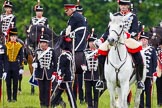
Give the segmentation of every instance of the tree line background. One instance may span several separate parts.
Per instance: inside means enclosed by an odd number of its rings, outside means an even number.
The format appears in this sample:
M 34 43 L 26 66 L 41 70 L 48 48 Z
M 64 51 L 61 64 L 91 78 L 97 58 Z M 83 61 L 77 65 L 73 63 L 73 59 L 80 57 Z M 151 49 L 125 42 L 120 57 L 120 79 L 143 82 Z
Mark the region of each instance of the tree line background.
M 110 12 L 114 13 L 118 11 L 119 9 L 117 2 L 117 0 L 80 0 L 80 5 L 82 5 L 84 9 L 84 15 L 87 19 L 89 28 L 89 31 L 91 31 L 91 28 L 95 28 L 95 32 L 98 36 L 99 37 L 104 33 L 107 27 L 109 20 L 109 14 Z M 64 10 L 64 4 L 69 3 L 77 4 L 77 0 L 40 0 L 40 4 L 44 7 L 44 14 L 43 16 L 47 17 L 49 22 L 50 28 L 52 29 L 58 34 L 64 29 L 66 28 L 69 17 L 65 15 Z M 131 1 L 134 5 L 134 10 L 137 14 L 138 19 L 145 25 L 147 31 L 149 27 L 156 26 L 160 25 L 159 24 L 162 19 L 162 0 L 131 0 Z M 17 22 L 16 25 L 18 29 L 19 37 L 23 39 L 27 38 L 26 37 L 25 30 L 25 25 L 29 25 L 29 24 L 31 17 L 35 16 L 35 12 L 33 9 L 36 4 L 37 4 L 37 0 L 9 0 L 14 3 L 13 12 L 17 18 Z M 2 6 L 5 0 L 0 0 L 0 4 L 2 8 L 1 13 L 5 12 L 4 11 L 3 6 Z

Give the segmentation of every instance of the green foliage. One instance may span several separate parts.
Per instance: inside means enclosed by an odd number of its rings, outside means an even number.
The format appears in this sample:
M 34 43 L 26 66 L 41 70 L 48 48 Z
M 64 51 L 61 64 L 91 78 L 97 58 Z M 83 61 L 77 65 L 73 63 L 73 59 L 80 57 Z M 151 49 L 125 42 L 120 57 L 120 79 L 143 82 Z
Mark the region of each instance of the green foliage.
M 97 33 L 100 37 L 102 33 L 104 33 L 107 27 L 109 20 L 109 14 L 110 12 L 115 13 L 118 9 L 119 11 L 118 7 L 117 0 L 80 0 L 80 4 L 83 6 L 84 10 L 84 16 L 87 18 L 90 32 L 92 27 L 95 28 L 95 33 Z M 72 3 L 76 4 L 77 0 L 40 0 L 44 8 L 44 16 L 48 18 L 50 26 L 57 34 L 59 34 L 61 30 L 65 29 L 67 24 L 68 18 L 64 13 L 64 4 L 67 3 Z M 138 0 L 130 0 L 134 3 L 134 7 L 137 11 L 137 14 L 138 18 L 146 27 L 157 26 L 161 20 L 162 10 L 162 0 L 143 0 L 142 4 L 138 4 Z M 37 0 L 10 0 L 13 2 L 14 6 L 14 14 L 16 15 L 17 19 L 17 24 L 19 35 L 21 38 L 25 39 L 26 35 L 24 30 L 25 26 L 25 25 L 29 25 L 29 22 L 32 16 L 35 16 L 35 12 L 33 10 L 34 5 L 37 4 Z M 2 8 L 2 2 L 0 5 Z M 111 1 L 113 2 L 108 2 Z

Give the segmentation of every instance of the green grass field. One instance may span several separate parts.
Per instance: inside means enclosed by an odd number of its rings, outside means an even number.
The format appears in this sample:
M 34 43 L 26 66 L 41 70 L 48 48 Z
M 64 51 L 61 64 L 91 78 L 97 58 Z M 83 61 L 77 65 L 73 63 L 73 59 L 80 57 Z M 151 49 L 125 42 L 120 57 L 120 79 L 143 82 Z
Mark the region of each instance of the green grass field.
M 4 93 L 3 93 L 4 95 L 2 96 L 2 100 L 0 104 L 0 108 L 37 108 L 41 107 L 39 105 L 38 88 L 39 87 L 35 87 L 35 89 L 36 93 L 34 95 L 30 95 L 30 89 L 31 87 L 29 83 L 28 82 L 28 81 L 30 77 L 30 76 L 26 74 L 29 74 L 28 71 L 24 71 L 27 73 L 24 73 L 22 84 L 22 94 L 18 94 L 17 102 L 13 103 L 14 102 L 8 103 L 7 101 L 6 88 L 5 81 L 4 84 Z M 109 102 L 110 104 L 108 91 L 105 91 L 103 95 L 100 97 L 99 102 L 99 108 L 109 108 Z M 157 108 L 156 103 L 157 103 L 156 100 L 156 88 L 154 84 L 153 90 L 153 94 L 152 98 L 153 102 L 151 103 L 153 103 L 152 108 Z M 66 102 L 67 108 L 70 108 L 67 98 L 66 93 L 62 94 L 64 95 L 63 98 Z M 84 105 L 80 105 L 78 101 L 77 102 L 78 108 L 87 108 L 86 102 Z M 132 101 L 130 107 L 131 108 L 133 108 L 134 103 L 133 100 L 134 100 L 132 97 Z M 133 91 L 133 96 L 135 93 L 135 87 L 134 85 L 132 89 Z M 56 108 L 60 108 L 62 107 L 58 107 Z

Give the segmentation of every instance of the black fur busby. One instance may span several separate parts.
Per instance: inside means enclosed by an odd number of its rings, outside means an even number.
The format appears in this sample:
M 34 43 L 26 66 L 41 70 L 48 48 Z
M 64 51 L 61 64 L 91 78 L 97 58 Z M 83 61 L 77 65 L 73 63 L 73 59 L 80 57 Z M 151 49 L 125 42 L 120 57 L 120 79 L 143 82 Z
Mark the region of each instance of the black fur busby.
M 35 11 L 43 11 L 43 7 L 40 5 L 36 5 L 35 7 Z
M 10 28 L 9 31 L 9 36 L 16 35 L 18 34 L 17 29 L 15 26 L 14 28 Z
M 138 39 L 146 38 L 144 39 L 149 39 L 149 35 L 148 32 L 141 32 L 140 38 Z
M 97 35 L 95 34 L 91 34 L 89 38 L 88 37 L 88 42 L 95 41 L 97 39 Z
M 119 3 L 119 5 L 130 5 L 131 4 L 130 0 L 120 0 Z
M 40 42 L 47 42 L 48 44 L 49 40 L 49 35 L 45 34 L 44 34 L 40 36 Z
M 60 47 L 61 49 L 71 51 L 72 49 L 72 39 L 70 37 L 66 36 L 62 36 L 60 42 Z
M 79 6 L 76 6 L 76 11 L 79 12 L 83 12 L 83 7 L 81 5 L 77 5 Z
M 12 8 L 13 6 L 12 2 L 10 1 L 5 1 L 3 6 L 5 7 L 9 7 Z

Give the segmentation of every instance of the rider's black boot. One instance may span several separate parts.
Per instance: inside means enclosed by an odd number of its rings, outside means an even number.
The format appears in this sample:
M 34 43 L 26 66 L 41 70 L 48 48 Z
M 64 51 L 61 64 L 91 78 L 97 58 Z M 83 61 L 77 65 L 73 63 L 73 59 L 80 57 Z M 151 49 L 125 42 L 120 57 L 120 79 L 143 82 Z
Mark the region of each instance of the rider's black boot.
M 141 65 L 136 65 L 136 72 L 137 84 L 137 88 L 140 89 L 144 89 L 145 87 L 143 82 L 141 81 L 143 76 L 143 64 L 139 64 Z

